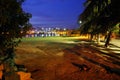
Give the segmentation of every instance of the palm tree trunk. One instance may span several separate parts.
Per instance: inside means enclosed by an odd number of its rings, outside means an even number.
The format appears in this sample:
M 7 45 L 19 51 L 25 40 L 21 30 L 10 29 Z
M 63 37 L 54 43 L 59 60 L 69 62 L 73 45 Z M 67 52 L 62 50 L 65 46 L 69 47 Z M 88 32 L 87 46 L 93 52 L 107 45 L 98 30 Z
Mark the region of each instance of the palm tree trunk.
M 109 41 L 110 43 L 112 31 L 111 30 L 108 34 L 107 39 L 105 43 L 105 47 L 108 47 L 109 45 Z
M 92 42 L 94 35 L 92 34 L 91 33 L 90 40 Z
M 100 34 L 97 34 L 97 44 L 100 44 Z

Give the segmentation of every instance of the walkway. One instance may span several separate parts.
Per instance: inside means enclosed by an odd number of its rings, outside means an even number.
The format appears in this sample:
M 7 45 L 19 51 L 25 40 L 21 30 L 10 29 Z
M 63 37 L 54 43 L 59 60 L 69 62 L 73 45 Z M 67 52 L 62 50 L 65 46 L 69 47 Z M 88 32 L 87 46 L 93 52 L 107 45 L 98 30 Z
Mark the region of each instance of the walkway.
M 100 45 L 94 45 L 94 44 L 90 46 L 93 47 L 99 51 L 106 54 L 114 56 L 120 58 L 120 39 L 113 39 L 115 40 L 111 40 L 110 45 L 109 47 L 105 48 L 104 45 L 106 43 L 102 42 L 101 41 Z

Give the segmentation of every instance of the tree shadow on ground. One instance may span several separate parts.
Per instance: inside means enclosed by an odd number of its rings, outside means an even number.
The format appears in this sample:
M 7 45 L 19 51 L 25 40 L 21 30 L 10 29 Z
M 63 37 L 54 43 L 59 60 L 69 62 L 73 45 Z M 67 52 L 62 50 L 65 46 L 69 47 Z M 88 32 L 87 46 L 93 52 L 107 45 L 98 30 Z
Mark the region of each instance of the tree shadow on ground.
M 120 48 L 119 46 L 112 44 L 109 45 L 115 47 Z
M 110 44 L 109 48 L 104 47 L 104 45 L 98 45 L 98 44 L 94 42 L 90 42 L 89 40 L 85 42 L 89 42 L 88 43 L 84 43 L 85 46 L 86 44 L 88 48 L 92 49 L 92 48 L 97 51 L 101 53 L 102 54 L 112 57 L 118 59 L 120 59 L 120 47 L 117 46 L 113 44 Z
M 66 49 L 64 50 L 68 51 L 73 54 L 73 53 L 76 54 L 76 55 L 81 57 L 89 62 L 94 64 L 103 68 L 109 73 L 114 73 L 118 75 L 120 75 L 120 68 L 111 68 L 110 66 L 106 65 L 94 60 L 93 59 L 86 56 L 82 53 L 81 55 L 81 53 L 76 51 L 77 50 L 71 49 Z M 68 52 L 68 54 L 69 54 L 69 53 Z
M 107 49 L 103 48 L 105 49 L 100 49 L 94 46 L 87 46 L 87 48 L 91 49 L 89 50 L 94 50 L 100 54 L 103 54 L 109 61 L 110 59 L 113 63 L 114 64 L 120 65 L 120 56 L 119 58 L 120 54 L 118 53 L 111 52 L 111 50 Z M 100 50 L 104 50 L 108 52 L 106 53 Z M 107 56 L 105 56 L 105 55 L 106 55 Z

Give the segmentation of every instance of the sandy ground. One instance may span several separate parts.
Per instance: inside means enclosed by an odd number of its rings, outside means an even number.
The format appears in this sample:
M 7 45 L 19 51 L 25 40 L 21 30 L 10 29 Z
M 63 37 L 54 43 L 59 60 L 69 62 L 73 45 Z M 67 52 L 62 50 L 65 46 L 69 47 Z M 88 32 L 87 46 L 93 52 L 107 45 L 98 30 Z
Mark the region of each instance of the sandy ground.
M 98 50 L 90 45 L 82 43 L 84 42 L 82 41 L 79 42 L 79 39 L 73 41 L 72 40 L 66 41 L 68 40 L 60 40 L 57 42 L 52 41 L 48 42 L 43 42 L 45 41 L 38 42 L 40 41 L 33 43 L 35 42 L 22 42 L 18 48 L 17 46 L 16 52 L 16 56 L 15 60 L 17 64 L 25 65 L 27 71 L 31 73 L 31 76 L 33 80 L 120 80 L 120 53 L 117 57 L 115 54 L 108 53 L 110 54 L 103 53 Z

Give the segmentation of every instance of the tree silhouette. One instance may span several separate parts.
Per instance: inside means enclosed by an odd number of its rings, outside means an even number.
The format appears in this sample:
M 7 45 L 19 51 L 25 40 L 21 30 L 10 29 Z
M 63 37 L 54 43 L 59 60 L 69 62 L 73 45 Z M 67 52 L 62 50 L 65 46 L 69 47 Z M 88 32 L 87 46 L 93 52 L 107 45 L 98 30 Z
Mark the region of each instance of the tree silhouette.
M 9 73 L 11 73 L 11 74 L 15 72 L 14 66 L 15 68 L 14 57 L 14 47 L 17 46 L 20 40 L 21 37 L 22 39 L 22 37 L 26 32 L 28 28 L 29 30 L 29 27 L 31 27 L 30 23 L 28 22 L 30 17 L 31 17 L 31 14 L 24 12 L 21 6 L 24 1 L 25 0 L 0 0 L 0 64 L 3 64 L 4 66 L 4 76 L 8 76 Z M 12 80 L 14 79 L 10 79 L 8 80 Z M 5 80 L 7 80 L 6 78 Z
M 86 8 L 85 9 L 81 15 L 80 14 L 79 20 L 83 21 L 82 22 L 80 29 L 81 33 L 81 34 L 85 34 L 90 33 L 92 35 L 101 33 L 104 34 L 102 33 L 107 33 L 108 31 L 108 35 L 105 45 L 107 47 L 109 43 L 111 34 L 113 30 L 113 29 L 118 22 L 120 21 L 120 8 L 119 10 L 120 4 L 119 6 L 120 0 L 87 0 L 85 3 Z

